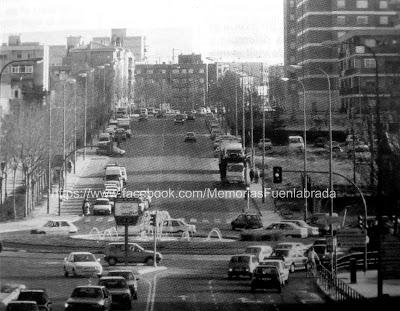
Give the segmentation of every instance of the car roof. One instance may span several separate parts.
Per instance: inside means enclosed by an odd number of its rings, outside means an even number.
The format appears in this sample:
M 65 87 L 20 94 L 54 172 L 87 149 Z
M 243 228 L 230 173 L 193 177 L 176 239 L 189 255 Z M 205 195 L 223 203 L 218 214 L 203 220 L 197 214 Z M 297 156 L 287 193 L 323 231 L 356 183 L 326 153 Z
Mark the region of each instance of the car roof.
M 7 304 L 33 304 L 37 305 L 37 302 L 36 301 L 24 300 L 15 300 L 11 301 Z
M 71 252 L 70 255 L 72 254 L 75 255 L 89 255 L 87 254 L 94 255 L 92 253 L 88 252 Z
M 249 246 L 245 247 L 247 248 L 271 248 L 271 246 L 267 245 L 251 245 Z
M 106 287 L 99 285 L 78 285 L 80 286 L 76 286 L 75 289 L 78 288 L 95 288 L 102 289 Z
M 47 291 L 44 289 L 21 289 L 20 292 L 41 292 L 45 293 Z
M 122 269 L 120 270 L 109 270 L 108 273 L 114 273 L 118 272 L 125 273 L 130 273 L 134 274 L 134 272 L 130 270 L 126 269 Z
M 124 277 L 120 276 L 104 276 L 99 279 L 101 280 L 125 280 Z
M 272 268 L 277 270 L 278 269 L 277 267 L 273 265 L 264 264 L 260 264 L 256 267 L 259 268 Z

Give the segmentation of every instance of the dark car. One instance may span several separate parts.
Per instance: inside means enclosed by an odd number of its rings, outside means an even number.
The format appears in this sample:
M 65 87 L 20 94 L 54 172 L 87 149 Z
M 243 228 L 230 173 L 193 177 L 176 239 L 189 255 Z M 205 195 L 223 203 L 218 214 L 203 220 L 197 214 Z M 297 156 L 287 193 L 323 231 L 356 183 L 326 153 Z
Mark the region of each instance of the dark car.
M 187 116 L 187 120 L 195 121 L 193 120 L 195 120 L 195 116 L 191 113 L 190 112 Z
M 138 120 L 141 121 L 147 121 L 148 120 L 148 116 L 146 114 L 142 114 L 140 115 Z
M 159 112 L 156 114 L 156 118 L 166 118 L 166 114 L 163 112 Z
M 196 142 L 196 137 L 194 132 L 187 132 L 186 136 L 184 141 L 187 142 Z
M 111 295 L 112 301 L 112 307 L 121 307 L 129 310 L 132 306 L 132 297 L 130 289 L 124 277 L 120 276 L 108 276 L 100 278 L 98 285 L 106 287 Z
M 138 297 L 137 294 L 137 281 L 139 280 L 131 270 L 113 270 L 108 272 L 108 276 L 119 276 L 124 277 L 127 283 L 130 290 L 132 296 L 135 301 Z
M 125 140 L 127 139 L 127 134 L 125 129 L 123 128 L 118 128 L 115 130 L 115 134 L 114 139 L 116 141 L 118 141 L 118 139 Z
M 174 124 L 184 124 L 185 118 L 185 116 L 181 114 L 180 114 L 176 116 L 174 122 Z
M 50 311 L 52 310 L 52 303 L 48 296 L 46 291 L 42 289 L 32 290 L 34 289 L 30 290 L 21 290 L 19 295 L 17 299 L 17 301 L 34 301 L 36 302 L 39 309 L 39 310 Z
M 262 228 L 263 226 L 261 219 L 261 217 L 257 214 L 248 214 L 245 213 L 241 214 L 235 219 L 231 222 L 231 226 L 232 230 L 241 229 L 255 229 Z
M 39 311 L 39 309 L 36 302 L 34 301 L 10 301 L 7 305 L 6 309 L 4 310 L 9 311 Z
M 269 265 L 260 265 L 254 270 L 251 285 L 251 291 L 254 292 L 258 289 L 276 289 L 280 294 L 282 290 L 282 283 L 280 274 L 278 270 L 275 266 Z
M 314 147 L 324 148 L 327 142 L 327 139 L 324 137 L 317 137 L 314 142 Z
M 78 311 L 82 310 L 89 311 L 109 311 L 110 309 L 112 300 L 111 295 L 105 287 L 101 286 L 88 285 L 86 286 L 79 286 L 74 289 L 71 295 L 68 299 L 65 304 L 65 311 Z

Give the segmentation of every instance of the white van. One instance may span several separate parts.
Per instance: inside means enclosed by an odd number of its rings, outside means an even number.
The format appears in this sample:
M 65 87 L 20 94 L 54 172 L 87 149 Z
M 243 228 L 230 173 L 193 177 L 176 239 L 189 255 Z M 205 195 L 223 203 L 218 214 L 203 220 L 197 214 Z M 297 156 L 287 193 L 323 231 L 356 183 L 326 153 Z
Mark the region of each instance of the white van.
M 288 141 L 289 141 L 289 145 L 288 146 L 289 152 L 303 152 L 304 150 L 304 142 L 302 137 L 300 136 L 289 136 Z
M 123 181 L 121 169 L 119 166 L 110 166 L 105 168 L 105 176 L 104 180 L 105 182 L 110 181 L 119 181 L 120 185 L 120 189 L 124 188 L 123 187 Z
M 226 181 L 229 183 L 234 183 L 245 184 L 246 182 L 246 172 L 245 167 L 243 163 L 229 163 L 227 164 L 226 173 Z

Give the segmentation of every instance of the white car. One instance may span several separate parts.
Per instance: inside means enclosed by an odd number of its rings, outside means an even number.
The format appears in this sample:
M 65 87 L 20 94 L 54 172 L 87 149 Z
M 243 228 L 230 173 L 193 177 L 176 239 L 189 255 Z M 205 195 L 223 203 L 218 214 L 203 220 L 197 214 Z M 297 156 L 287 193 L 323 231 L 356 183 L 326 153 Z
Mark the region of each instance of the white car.
M 287 284 L 288 282 L 289 274 L 289 270 L 285 265 L 285 264 L 284 260 L 276 259 L 272 259 L 266 258 L 260 262 L 260 264 L 264 265 L 271 265 L 276 266 L 281 276 L 283 283 Z
M 303 152 L 304 150 L 304 144 L 303 137 L 299 136 L 289 136 L 288 141 L 289 139 L 289 144 L 288 146 L 289 152 Z
M 191 234 L 194 234 L 196 231 L 196 226 L 194 225 L 188 224 L 184 221 L 180 219 L 168 219 L 163 222 L 162 227 L 162 232 L 165 233 L 182 233 L 186 231 L 187 231 Z
M 103 268 L 100 262 L 100 257 L 98 260 L 91 252 L 71 252 L 68 256 L 64 258 L 64 276 L 67 277 L 70 275 L 75 276 L 90 276 L 94 275 L 101 276 L 103 272 Z
M 299 226 L 303 228 L 306 228 L 308 233 L 308 236 L 319 236 L 319 228 L 314 226 L 311 226 L 308 224 L 303 220 L 281 220 L 281 222 L 289 222 L 294 223 Z
M 98 142 L 97 146 L 106 146 L 111 143 L 111 139 L 109 133 L 101 133 L 99 136 Z
M 112 206 L 108 198 L 97 198 L 94 204 L 93 203 L 93 207 L 92 211 L 93 215 L 103 214 L 107 215 L 111 215 L 112 211 Z
M 303 270 L 305 269 L 305 265 L 307 261 L 307 257 L 304 254 L 304 252 L 298 250 L 292 249 L 275 249 L 269 259 L 277 259 L 284 260 L 285 264 L 285 267 L 289 269 L 290 272 L 294 272 L 296 270 Z
M 276 222 L 272 223 L 264 229 L 267 233 L 269 231 L 271 234 L 276 233 L 282 235 L 286 237 L 294 237 L 307 238 L 308 234 L 307 233 L 307 229 L 300 227 L 297 225 L 293 223 L 283 222 Z M 255 229 L 258 230 L 260 229 Z
M 126 168 L 122 166 L 120 166 L 122 178 L 123 179 L 123 183 L 126 184 L 127 180 L 127 177 Z
M 64 234 L 75 233 L 79 230 L 78 229 L 71 221 L 67 220 L 48 220 L 44 225 L 36 229 L 31 230 L 32 235 L 33 234 Z
M 255 255 L 258 259 L 260 262 L 264 260 L 264 258 L 269 257 L 272 253 L 273 250 L 271 246 L 265 245 L 251 245 L 253 246 L 249 246 L 245 249 L 244 254 L 248 254 Z
M 263 142 L 263 139 L 260 139 L 260 140 L 257 146 L 258 146 L 259 149 L 263 149 L 263 145 L 265 144 L 265 149 L 268 150 L 272 148 L 272 144 L 271 139 L 267 138 L 265 138 Z
M 117 188 L 118 192 L 119 191 L 123 190 L 121 188 L 121 182 L 117 180 L 109 180 L 105 182 L 104 185 L 105 188 L 115 188 L 113 187 Z
M 107 187 L 105 187 L 105 189 L 103 193 L 103 197 L 106 198 L 116 198 L 119 192 L 119 188 L 117 186 L 113 185 L 107 185 Z

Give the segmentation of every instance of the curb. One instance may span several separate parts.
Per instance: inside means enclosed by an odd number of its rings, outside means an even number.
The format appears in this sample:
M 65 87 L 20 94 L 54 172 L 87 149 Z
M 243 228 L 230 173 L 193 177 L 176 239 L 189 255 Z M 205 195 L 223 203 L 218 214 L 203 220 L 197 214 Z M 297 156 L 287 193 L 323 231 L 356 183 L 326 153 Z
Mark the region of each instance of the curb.
M 21 289 L 25 289 L 27 287 L 23 284 L 18 284 L 16 288 L 12 291 L 9 293 L 0 293 L 0 310 L 4 310 L 10 301 L 15 300 L 18 296 L 20 292 Z

